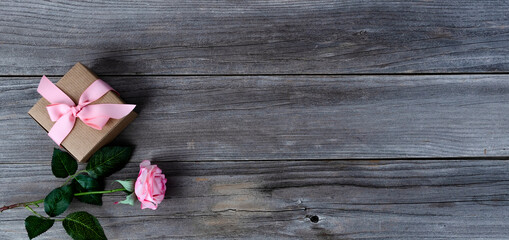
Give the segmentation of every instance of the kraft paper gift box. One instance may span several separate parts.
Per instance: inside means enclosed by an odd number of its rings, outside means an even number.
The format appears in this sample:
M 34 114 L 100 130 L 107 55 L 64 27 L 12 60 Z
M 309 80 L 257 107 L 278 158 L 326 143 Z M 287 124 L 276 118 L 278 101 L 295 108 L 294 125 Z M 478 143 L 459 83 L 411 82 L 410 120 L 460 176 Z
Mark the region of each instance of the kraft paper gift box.
M 80 118 L 76 118 L 75 124 L 71 131 L 61 143 L 61 146 L 67 150 L 74 158 L 81 162 L 86 161 L 99 149 L 111 141 L 138 116 L 133 110 L 128 115 L 119 119 L 110 118 L 100 131 L 85 124 Z M 83 65 L 77 62 L 55 85 L 77 104 L 81 95 L 98 77 Z M 28 114 L 48 133 L 55 123 L 51 120 L 46 106 L 51 104 L 48 100 L 42 98 L 29 110 Z M 109 90 L 106 94 L 90 104 L 124 104 L 118 94 Z M 48 137 L 49 142 L 53 140 Z

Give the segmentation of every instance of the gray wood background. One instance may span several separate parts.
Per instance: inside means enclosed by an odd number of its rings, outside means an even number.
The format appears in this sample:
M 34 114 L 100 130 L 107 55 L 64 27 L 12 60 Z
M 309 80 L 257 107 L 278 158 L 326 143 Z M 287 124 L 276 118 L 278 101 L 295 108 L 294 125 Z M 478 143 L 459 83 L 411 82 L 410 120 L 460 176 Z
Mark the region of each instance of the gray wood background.
M 41 198 L 62 182 L 51 175 L 50 158 L 54 144 L 26 113 L 39 97 L 35 89 L 42 74 L 56 81 L 79 60 L 116 89 L 127 102 L 138 104 L 139 117 L 114 142 L 136 145 L 135 153 L 127 167 L 108 179 L 135 178 L 142 159 L 151 159 L 169 176 L 167 197 L 157 211 L 141 210 L 137 207 L 112 205 L 121 195 L 106 196 L 102 208 L 74 202 L 68 212 L 85 209 L 97 216 L 110 239 L 240 239 L 509 239 L 509 104 L 509 1 L 480 1 L 197 1 L 8 1 L 0 1 L 0 205 Z M 22 208 L 0 213 L 0 239 L 27 239 L 23 221 L 30 213 Z M 69 239 L 59 223 L 37 239 Z

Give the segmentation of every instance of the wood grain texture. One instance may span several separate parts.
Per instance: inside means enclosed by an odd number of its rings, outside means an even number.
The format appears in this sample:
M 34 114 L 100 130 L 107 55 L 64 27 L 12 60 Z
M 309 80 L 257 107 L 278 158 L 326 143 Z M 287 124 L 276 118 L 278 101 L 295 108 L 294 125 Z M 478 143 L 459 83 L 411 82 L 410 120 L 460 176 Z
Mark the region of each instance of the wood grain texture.
M 147 158 L 160 166 L 169 179 L 166 198 L 158 211 L 142 210 L 138 207 L 111 205 L 123 197 L 119 194 L 104 197 L 105 206 L 89 206 L 75 201 L 66 213 L 86 210 L 98 217 L 110 239 L 417 239 L 506 239 L 509 235 L 509 104 L 509 31 L 508 1 L 496 0 L 474 1 L 396 1 L 352 0 L 282 1 L 260 0 L 253 1 L 203 0 L 177 1 L 150 0 L 142 1 L 65 1 L 7 0 L 0 3 L 0 205 L 42 198 L 62 182 L 51 175 L 50 158 L 54 144 L 26 113 L 40 97 L 35 91 L 41 74 L 52 75 L 54 82 L 79 60 L 119 91 L 126 102 L 138 104 L 139 116 L 114 143 L 135 145 L 133 158 L 126 168 L 109 178 L 108 189 L 113 188 L 112 179 L 136 178 L 139 163 Z M 0 213 L 0 239 L 27 239 L 23 219 L 30 214 L 24 208 Z M 58 221 L 53 228 L 38 239 L 69 239 Z
M 245 161 L 175 162 L 170 156 L 153 159 L 169 177 L 167 196 L 158 210 L 140 210 L 138 206 L 113 206 L 113 202 L 121 199 L 121 195 L 104 196 L 104 207 L 90 206 L 74 201 L 65 215 L 71 212 L 85 209 L 98 217 L 110 239 L 172 239 L 176 238 L 213 239 L 228 238 L 281 239 L 505 239 L 509 234 L 508 216 L 509 160 L 483 160 L 430 161 L 426 160 L 390 161 Z M 42 198 L 54 187 L 58 186 L 63 182 L 52 177 L 49 164 L 3 164 L 0 176 L 1 185 L 0 204 Z M 22 221 L 30 213 L 22 208 L 2 213 L 0 228 L 0 239 L 23 239 L 26 235 Z M 141 158 L 133 158 L 126 168 L 108 179 L 120 179 L 136 177 Z M 50 231 L 42 235 L 39 239 L 67 239 L 61 224 L 57 223 Z M 312 216 L 318 216 L 317 224 L 310 221 Z M 32 181 L 38 181 L 34 186 L 26 185 Z M 109 188 L 117 187 L 108 183 Z
M 120 92 L 125 102 L 138 104 L 139 117 L 121 134 L 117 142 L 133 144 L 149 157 L 174 156 L 176 161 L 224 160 L 333 159 L 441 157 L 508 156 L 509 134 L 509 82 L 506 75 L 461 75 L 409 76 L 310 76 L 150 77 L 107 77 L 103 79 Z M 47 162 L 54 145 L 44 132 L 26 113 L 39 97 L 36 91 L 38 77 L 24 78 L 4 78 L 0 87 L 0 101 L 3 105 L 0 111 L 0 157 L 3 162 L 16 162 L 35 163 Z
M 442 72 L 509 72 L 508 2 L 500 0 L 434 1 L 359 1 L 355 0 L 285 1 L 206 1 L 202 0 L 184 1 L 40 1 L 0 1 L 0 73 L 4 75 L 24 75 L 63 74 L 78 60 L 94 68 L 98 74 L 283 74 L 310 73 L 314 74 Z

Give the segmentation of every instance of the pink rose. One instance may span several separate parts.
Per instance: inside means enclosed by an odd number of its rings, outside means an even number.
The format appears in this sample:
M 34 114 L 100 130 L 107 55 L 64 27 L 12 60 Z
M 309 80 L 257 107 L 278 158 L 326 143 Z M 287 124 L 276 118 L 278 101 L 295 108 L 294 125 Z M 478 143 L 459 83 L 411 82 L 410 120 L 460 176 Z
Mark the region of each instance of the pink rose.
M 162 174 L 162 170 L 155 165 L 150 165 L 150 160 L 145 160 L 141 162 L 139 175 L 135 183 L 135 193 L 138 199 L 141 203 L 141 209 L 149 208 L 155 210 L 164 198 L 166 189 L 166 185 L 167 180 L 164 174 Z

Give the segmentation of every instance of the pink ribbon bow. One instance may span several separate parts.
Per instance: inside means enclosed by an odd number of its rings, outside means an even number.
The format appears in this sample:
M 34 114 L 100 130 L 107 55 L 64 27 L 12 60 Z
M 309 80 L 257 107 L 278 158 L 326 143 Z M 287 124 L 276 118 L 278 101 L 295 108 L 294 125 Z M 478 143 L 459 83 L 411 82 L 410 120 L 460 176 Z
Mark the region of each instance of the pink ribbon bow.
M 55 85 L 44 75 L 39 84 L 37 91 L 47 100 L 52 103 L 46 107 L 50 117 L 51 121 L 55 122 L 48 134 L 59 146 L 65 138 L 66 138 L 73 128 L 75 124 L 76 118 L 80 118 L 85 124 L 95 129 L 101 130 L 110 118 L 119 119 L 127 115 L 134 109 L 136 105 L 128 104 L 89 104 L 95 101 L 110 91 L 114 91 L 109 85 L 100 79 L 95 81 L 84 91 L 80 97 L 78 105 L 61 90 Z

